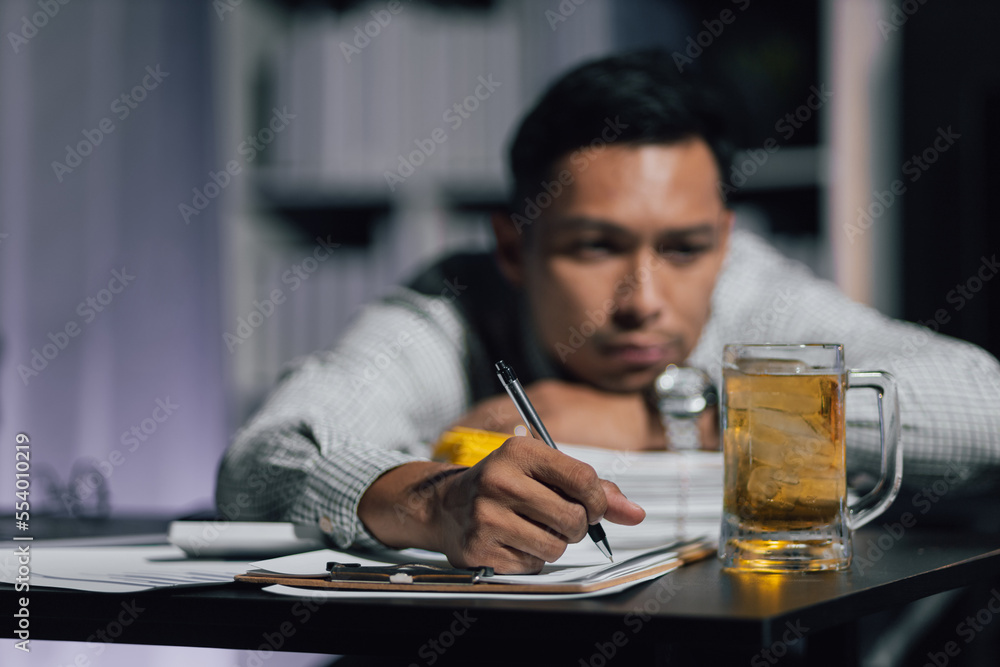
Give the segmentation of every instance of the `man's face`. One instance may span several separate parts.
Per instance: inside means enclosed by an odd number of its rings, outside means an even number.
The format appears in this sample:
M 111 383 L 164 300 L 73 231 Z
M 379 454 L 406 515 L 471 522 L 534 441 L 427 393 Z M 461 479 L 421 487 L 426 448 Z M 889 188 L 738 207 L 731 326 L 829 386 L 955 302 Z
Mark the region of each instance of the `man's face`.
M 683 362 L 695 346 L 710 311 L 710 297 L 726 252 L 732 216 L 722 202 L 718 188 L 718 171 L 712 152 L 702 140 L 694 139 L 682 143 L 609 147 L 597 152 L 576 152 L 555 165 L 554 175 L 567 169 L 573 180 L 532 225 L 524 250 L 521 280 L 527 293 L 536 330 L 547 352 L 579 379 L 610 391 L 636 391 L 651 383 L 668 364 Z

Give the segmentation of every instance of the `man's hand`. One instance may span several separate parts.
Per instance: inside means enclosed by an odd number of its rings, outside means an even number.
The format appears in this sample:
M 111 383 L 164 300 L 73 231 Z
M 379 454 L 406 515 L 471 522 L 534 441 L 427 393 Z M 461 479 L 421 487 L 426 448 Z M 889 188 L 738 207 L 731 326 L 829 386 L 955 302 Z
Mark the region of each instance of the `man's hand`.
M 544 380 L 532 384 L 525 389 L 532 403 L 553 439 L 558 442 L 595 446 L 609 449 L 634 450 L 663 449 L 666 443 L 662 424 L 659 417 L 640 393 L 627 394 L 606 392 L 586 385 L 553 380 Z M 504 394 L 487 399 L 479 403 L 452 425 L 510 433 L 522 422 L 512 401 Z
M 425 463 L 408 464 L 392 470 L 378 479 L 362 498 L 358 512 L 369 531 L 384 544 L 396 547 L 414 546 L 444 552 L 455 567 L 490 566 L 502 573 L 530 573 L 539 571 L 544 563 L 558 560 L 568 545 L 586 538 L 589 524 L 602 520 L 633 526 L 645 518 L 645 510 L 627 500 L 614 483 L 599 479 L 591 467 L 528 437 L 513 437 L 472 468 L 457 468 L 443 464 Z

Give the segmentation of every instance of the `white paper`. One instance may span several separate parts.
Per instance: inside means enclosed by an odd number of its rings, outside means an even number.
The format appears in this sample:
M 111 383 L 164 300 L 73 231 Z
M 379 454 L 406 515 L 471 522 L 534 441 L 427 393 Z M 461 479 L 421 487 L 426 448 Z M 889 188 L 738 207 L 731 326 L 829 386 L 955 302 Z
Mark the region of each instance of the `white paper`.
M 611 450 L 585 446 L 560 444 L 560 451 L 591 465 L 600 477 L 616 483 L 628 498 L 646 509 L 646 520 L 634 527 L 616 525 L 605 521 L 603 525 L 612 549 L 643 548 L 702 535 L 718 537 L 722 515 L 723 487 L 723 458 L 720 452 L 689 451 L 677 452 L 643 452 Z
M 527 575 L 495 575 L 489 578 L 490 583 L 541 585 L 567 583 L 598 583 L 675 560 L 678 553 L 662 544 L 656 549 L 634 550 L 617 550 L 615 562 L 609 562 L 589 539 L 582 542 L 569 545 L 563 557 L 553 563 L 546 563 L 540 573 Z M 326 562 L 357 563 L 364 566 L 379 566 L 406 563 L 418 563 L 448 567 L 448 562 L 443 554 L 413 549 L 375 554 L 367 557 L 330 550 L 321 550 L 255 562 L 250 565 L 262 572 L 279 576 L 324 577 Z M 365 595 L 382 597 L 382 591 Z
M 47 586 L 97 592 L 125 593 L 175 586 L 231 583 L 235 575 L 245 573 L 249 564 L 244 561 L 217 561 L 188 558 L 180 548 L 171 545 L 104 547 L 47 547 L 43 541 L 22 543 L 30 545 L 30 586 Z M 0 581 L 13 584 L 17 575 L 17 556 L 9 552 L 4 557 L 0 572 Z

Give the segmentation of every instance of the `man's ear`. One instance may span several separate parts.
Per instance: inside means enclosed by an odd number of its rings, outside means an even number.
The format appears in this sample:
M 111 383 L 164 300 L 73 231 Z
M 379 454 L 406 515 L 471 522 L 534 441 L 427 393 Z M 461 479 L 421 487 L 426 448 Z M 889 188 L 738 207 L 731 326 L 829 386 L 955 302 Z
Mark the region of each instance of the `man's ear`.
M 491 221 L 496 241 L 496 256 L 501 271 L 508 281 L 516 287 L 522 287 L 524 280 L 525 247 L 525 236 L 523 230 L 519 230 L 508 214 L 500 212 L 494 212 L 491 217 Z

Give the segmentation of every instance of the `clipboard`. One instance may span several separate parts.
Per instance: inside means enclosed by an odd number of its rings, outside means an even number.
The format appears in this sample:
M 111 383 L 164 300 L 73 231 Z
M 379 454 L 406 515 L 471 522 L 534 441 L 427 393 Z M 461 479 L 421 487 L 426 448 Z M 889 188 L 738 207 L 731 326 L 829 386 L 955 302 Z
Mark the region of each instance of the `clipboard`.
M 716 552 L 717 546 L 714 541 L 699 540 L 669 546 L 676 555 L 649 567 L 630 571 L 625 574 L 588 581 L 576 581 L 561 583 L 531 583 L 531 575 L 524 575 L 525 583 L 491 583 L 491 568 L 472 568 L 468 569 L 436 568 L 411 563 L 407 564 L 362 568 L 340 563 L 328 563 L 339 567 L 325 577 L 298 577 L 253 570 L 233 577 L 239 582 L 261 585 L 280 585 L 312 589 L 362 591 L 477 593 L 520 593 L 543 594 L 589 593 L 656 578 L 685 565 L 708 557 Z M 413 568 L 421 568 L 422 572 L 415 572 Z M 619 566 L 625 566 L 628 561 L 623 561 Z M 353 573 L 343 572 L 353 568 Z

